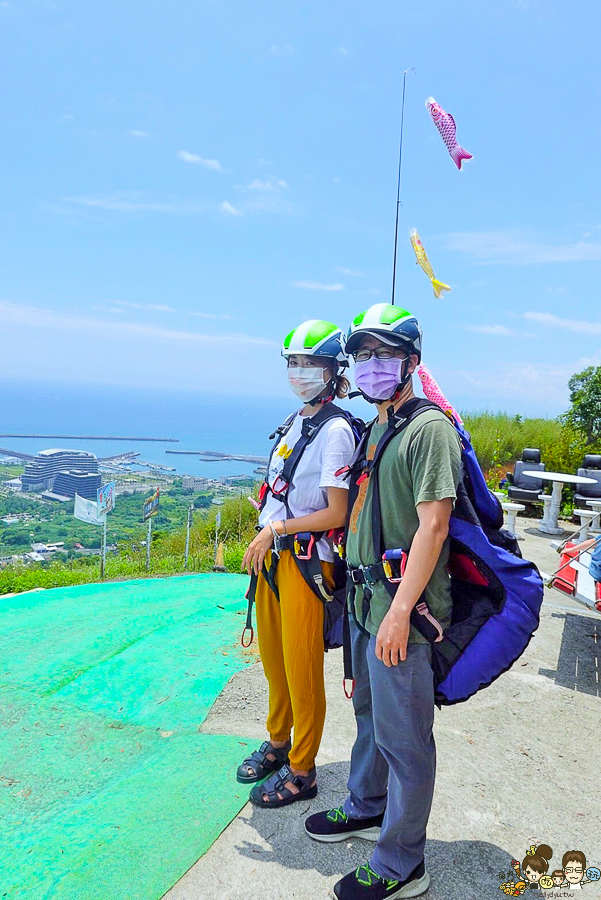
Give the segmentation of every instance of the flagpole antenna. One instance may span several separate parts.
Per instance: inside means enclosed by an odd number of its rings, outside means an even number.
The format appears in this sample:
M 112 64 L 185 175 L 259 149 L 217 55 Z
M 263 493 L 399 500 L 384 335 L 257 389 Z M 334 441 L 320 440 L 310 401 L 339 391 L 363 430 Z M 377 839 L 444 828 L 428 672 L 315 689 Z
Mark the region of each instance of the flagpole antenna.
M 392 288 L 392 297 L 391 302 L 394 306 L 395 300 L 396 267 L 397 257 L 398 231 L 399 211 L 400 201 L 402 160 L 403 139 L 404 117 L 405 99 L 406 77 L 407 73 L 416 73 L 415 67 L 411 67 L 404 71 L 403 81 L 402 100 L 400 135 L 399 159 L 396 210 L 394 249 Z

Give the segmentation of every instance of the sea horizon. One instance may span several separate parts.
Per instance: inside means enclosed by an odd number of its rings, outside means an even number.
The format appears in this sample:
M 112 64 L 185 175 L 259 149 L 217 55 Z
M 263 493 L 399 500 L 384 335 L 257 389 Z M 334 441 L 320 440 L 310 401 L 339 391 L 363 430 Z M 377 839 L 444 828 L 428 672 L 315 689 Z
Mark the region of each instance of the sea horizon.
M 140 453 L 139 460 L 174 467 L 177 473 L 211 477 L 241 474 L 251 475 L 258 464 L 224 460 L 203 463 L 195 455 L 166 454 L 166 450 L 192 450 L 267 456 L 270 448 L 269 434 L 299 405 L 291 394 L 289 403 L 283 398 L 268 403 L 258 400 L 223 398 L 200 392 L 132 388 L 90 385 L 82 386 L 43 382 L 10 382 L 3 380 L 3 400 L 0 406 L 0 433 L 88 435 L 177 439 L 177 443 L 142 441 L 23 438 L 0 438 L 0 447 L 33 454 L 56 447 L 89 451 L 102 458 L 129 451 Z

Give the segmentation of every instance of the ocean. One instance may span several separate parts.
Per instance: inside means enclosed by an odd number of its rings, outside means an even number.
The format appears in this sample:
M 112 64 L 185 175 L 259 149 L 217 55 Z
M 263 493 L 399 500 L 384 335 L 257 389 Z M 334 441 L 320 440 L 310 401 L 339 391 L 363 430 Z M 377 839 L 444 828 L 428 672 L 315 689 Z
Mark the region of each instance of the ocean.
M 251 474 L 256 465 L 234 461 L 200 462 L 196 456 L 181 456 L 165 453 L 166 449 L 212 451 L 266 456 L 270 448 L 269 434 L 297 407 L 292 393 L 288 404 L 284 398 L 269 402 L 208 395 L 199 392 L 144 390 L 110 387 L 3 381 L 0 387 L 0 433 L 25 433 L 78 434 L 176 438 L 179 443 L 124 441 L 59 440 L 0 438 L 0 447 L 32 453 L 55 447 L 87 450 L 104 457 L 131 450 L 140 453 L 140 460 L 172 466 L 180 473 L 210 477 L 225 475 Z

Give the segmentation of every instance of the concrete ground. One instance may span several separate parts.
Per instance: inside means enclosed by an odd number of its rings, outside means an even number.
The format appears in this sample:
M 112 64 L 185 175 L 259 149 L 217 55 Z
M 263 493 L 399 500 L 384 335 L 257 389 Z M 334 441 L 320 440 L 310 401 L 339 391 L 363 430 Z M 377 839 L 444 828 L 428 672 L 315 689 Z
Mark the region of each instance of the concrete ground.
M 426 863 L 433 879 L 425 900 L 466 900 L 501 897 L 499 873 L 509 873 L 512 856 L 521 861 L 532 843 L 548 843 L 554 851 L 551 867 L 557 868 L 566 849 L 580 849 L 587 855 L 587 865 L 601 866 L 601 823 L 598 769 L 601 756 L 600 698 L 601 692 L 601 616 L 554 590 L 546 590 L 540 625 L 524 655 L 500 679 L 466 703 L 437 711 L 435 721 L 438 763 L 437 781 L 426 846 Z M 318 761 L 319 794 L 315 800 L 271 811 L 247 805 L 208 851 L 165 896 L 165 900 L 271 900 L 328 898 L 337 879 L 368 859 L 373 845 L 358 839 L 331 845 L 312 842 L 304 832 L 303 821 L 309 813 L 340 805 L 345 796 L 350 753 L 355 733 L 352 707 L 341 692 L 342 661 L 340 651 L 326 654 L 327 719 Z M 264 723 L 267 706 L 267 686 L 259 663 L 234 675 L 215 704 L 202 729 L 214 733 L 245 734 L 259 742 L 265 738 Z M 522 552 L 548 574 L 557 568 L 559 558 L 546 538 L 528 533 L 536 523 L 531 520 L 518 520 Z M 583 886 L 584 898 L 601 897 L 597 883 Z M 220 760 L 207 760 L 207 765 L 218 765 Z

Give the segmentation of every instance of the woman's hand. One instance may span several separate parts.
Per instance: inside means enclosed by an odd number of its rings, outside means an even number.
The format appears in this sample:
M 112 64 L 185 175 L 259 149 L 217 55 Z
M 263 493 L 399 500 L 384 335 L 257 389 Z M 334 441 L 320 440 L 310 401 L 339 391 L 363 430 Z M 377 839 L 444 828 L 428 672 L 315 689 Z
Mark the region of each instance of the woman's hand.
M 382 621 L 377 633 L 375 655 L 388 667 L 394 666 L 406 659 L 407 647 L 410 625 L 410 612 L 396 608 L 393 603 Z
M 261 530 L 249 545 L 244 555 L 241 568 L 245 568 L 250 576 L 252 569 L 257 576 L 261 570 L 266 555 L 273 544 L 273 534 L 268 524 Z

